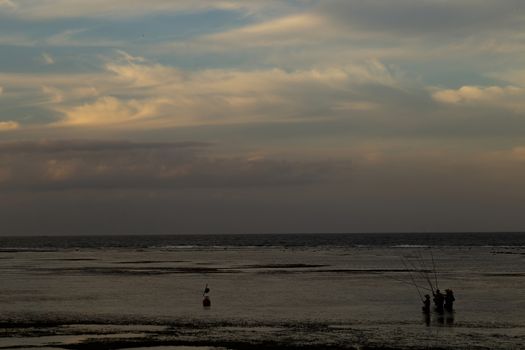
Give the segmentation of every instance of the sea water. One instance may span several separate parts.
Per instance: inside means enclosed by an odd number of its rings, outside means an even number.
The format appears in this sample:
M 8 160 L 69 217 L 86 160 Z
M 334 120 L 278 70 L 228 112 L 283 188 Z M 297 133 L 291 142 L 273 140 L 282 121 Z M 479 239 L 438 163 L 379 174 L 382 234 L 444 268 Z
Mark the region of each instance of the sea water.
M 261 344 L 269 337 L 273 337 L 278 345 L 284 347 L 288 344 L 306 346 L 313 344 L 344 348 L 374 347 L 409 348 L 418 347 L 520 349 L 525 345 L 525 235 L 504 233 L 486 234 L 426 234 L 263 235 L 36 237 L 0 237 L 0 321 L 3 325 L 0 347 L 33 346 L 62 348 L 106 337 L 116 340 L 105 348 L 125 348 L 128 341 L 138 338 L 151 345 L 180 344 L 235 347 L 241 344 Z M 436 288 L 453 289 L 456 297 L 455 312 L 442 315 L 433 313 L 427 319 L 421 312 L 421 296 Z M 202 308 L 203 290 L 207 283 L 210 289 L 211 308 Z

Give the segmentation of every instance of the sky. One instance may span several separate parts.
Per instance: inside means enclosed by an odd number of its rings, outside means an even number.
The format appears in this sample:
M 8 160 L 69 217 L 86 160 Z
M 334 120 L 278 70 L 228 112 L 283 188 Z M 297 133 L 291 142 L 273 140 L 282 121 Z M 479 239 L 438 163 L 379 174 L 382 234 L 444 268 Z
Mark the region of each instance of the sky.
M 436 232 L 525 231 L 525 3 L 521 0 L 147 0 L 0 0 L 0 235 L 377 232 Z

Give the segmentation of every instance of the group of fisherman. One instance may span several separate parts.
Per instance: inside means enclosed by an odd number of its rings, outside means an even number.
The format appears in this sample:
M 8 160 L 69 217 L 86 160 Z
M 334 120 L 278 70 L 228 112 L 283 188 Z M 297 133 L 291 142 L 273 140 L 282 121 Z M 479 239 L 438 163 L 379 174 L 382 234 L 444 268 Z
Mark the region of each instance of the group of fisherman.
M 454 304 L 455 300 L 454 293 L 451 289 L 446 289 L 444 295 L 438 287 L 438 281 L 436 267 L 432 252 L 430 250 L 430 255 L 432 263 L 432 270 L 428 270 L 426 267 L 426 263 L 421 255 L 419 259 L 420 266 L 419 267 L 412 261 L 407 258 L 400 258 L 403 264 L 409 273 L 411 282 L 405 282 L 413 285 L 416 289 L 423 303 L 422 310 L 424 314 L 428 316 L 431 311 L 431 296 L 428 294 L 422 296 L 421 290 L 427 290 L 432 292 L 434 307 L 434 311 L 439 314 L 447 313 L 450 314 L 454 311 Z M 416 280 L 415 276 L 418 276 L 428 283 L 428 287 L 420 285 Z M 409 265 L 413 268 L 411 269 L 407 266 Z M 430 277 L 432 273 L 434 278 Z
M 438 288 L 433 294 L 433 300 L 436 312 L 441 313 L 445 311 L 449 312 L 453 312 L 453 306 L 455 299 L 453 291 L 450 289 L 446 289 L 444 295 Z M 422 311 L 425 313 L 430 313 L 431 309 L 431 304 L 430 295 L 426 294 L 423 303 Z

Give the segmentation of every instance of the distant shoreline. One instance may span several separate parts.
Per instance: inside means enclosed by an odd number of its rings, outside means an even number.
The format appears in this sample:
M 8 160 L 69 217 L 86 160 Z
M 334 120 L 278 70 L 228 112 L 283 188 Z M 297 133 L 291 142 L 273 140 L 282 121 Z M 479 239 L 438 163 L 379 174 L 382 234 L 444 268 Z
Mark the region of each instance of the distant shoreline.
M 525 231 L 432 231 L 426 232 L 410 231 L 406 232 L 398 231 L 393 232 L 320 232 L 322 233 L 310 232 L 303 233 L 297 232 L 287 232 L 271 233 L 267 232 L 255 233 L 104 233 L 82 234 L 28 234 L 6 235 L 0 234 L 0 239 L 5 238 L 68 238 L 111 237 L 160 237 L 209 236 L 303 236 L 324 235 L 341 236 L 352 235 L 356 236 L 363 235 L 425 235 L 429 236 L 438 235 L 499 235 L 503 234 L 518 235 L 525 235 Z

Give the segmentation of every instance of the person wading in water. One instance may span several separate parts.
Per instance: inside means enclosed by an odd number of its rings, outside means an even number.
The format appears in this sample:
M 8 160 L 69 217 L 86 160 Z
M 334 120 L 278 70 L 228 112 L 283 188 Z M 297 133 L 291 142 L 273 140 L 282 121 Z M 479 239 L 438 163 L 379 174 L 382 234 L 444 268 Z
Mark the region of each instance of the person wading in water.
M 444 310 L 444 295 L 439 291 L 441 290 L 437 289 L 434 294 L 434 296 L 433 300 L 435 305 L 435 309 L 438 313 L 442 313 Z
M 430 297 L 427 293 L 425 296 L 425 299 L 423 301 L 422 312 L 426 314 L 430 313 L 430 306 L 431 304 Z
M 203 294 L 203 307 L 211 307 L 211 301 L 208 295 L 208 294 L 210 291 L 209 287 L 208 289 L 208 284 L 206 284 Z
M 446 293 L 444 299 L 445 304 L 444 305 L 444 309 L 449 312 L 452 312 L 453 310 L 453 304 L 455 300 L 455 298 L 452 290 L 450 289 L 446 289 L 445 292 Z

